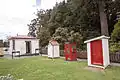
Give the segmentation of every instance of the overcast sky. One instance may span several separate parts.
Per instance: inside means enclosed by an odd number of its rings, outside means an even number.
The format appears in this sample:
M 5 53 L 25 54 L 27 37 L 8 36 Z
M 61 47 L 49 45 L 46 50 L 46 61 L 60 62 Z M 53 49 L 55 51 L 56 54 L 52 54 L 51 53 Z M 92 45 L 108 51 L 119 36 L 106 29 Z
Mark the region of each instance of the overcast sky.
M 0 38 L 4 38 L 8 35 L 9 37 L 10 35 L 13 36 L 17 34 L 22 35 L 26 35 L 28 32 L 28 28 L 27 24 L 31 22 L 29 21 L 35 17 L 35 15 L 33 14 L 36 10 L 36 8 L 32 5 L 35 5 L 36 1 L 35 3 L 36 0 L 0 0 Z M 56 1 L 59 2 L 64 0 L 41 0 L 41 4 L 40 8 L 44 9 L 48 9 L 53 7 L 55 5 Z

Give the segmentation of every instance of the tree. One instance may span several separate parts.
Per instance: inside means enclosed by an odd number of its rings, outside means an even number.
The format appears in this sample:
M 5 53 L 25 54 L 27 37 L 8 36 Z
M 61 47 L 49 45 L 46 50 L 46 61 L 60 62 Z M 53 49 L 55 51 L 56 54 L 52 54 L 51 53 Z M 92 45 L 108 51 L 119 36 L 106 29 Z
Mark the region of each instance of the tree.
M 114 23 L 115 25 L 116 19 L 116 12 L 120 11 L 120 5 L 119 7 L 120 2 L 119 0 L 115 0 L 114 2 L 111 0 L 100 0 L 102 1 L 96 0 L 67 0 L 67 2 L 64 1 L 58 4 L 58 3 L 52 8 L 54 9 L 46 10 L 39 10 L 36 15 L 37 15 L 36 21 L 38 22 L 36 24 L 38 25 L 36 30 L 38 29 L 37 33 L 37 37 L 40 39 L 40 43 L 46 45 L 50 39 L 54 39 L 56 40 L 62 45 L 67 41 L 71 42 L 75 42 L 78 43 L 77 45 L 78 49 L 80 46 L 83 50 L 84 48 L 81 47 L 81 45 L 84 46 L 84 44 L 83 42 L 88 39 L 102 35 L 107 35 L 107 37 L 109 33 L 109 36 L 114 28 L 113 27 Z M 43 36 L 45 37 L 42 37 Z
M 105 12 L 104 11 L 105 2 L 103 0 L 98 2 L 99 8 L 100 21 L 101 25 L 101 35 L 104 35 L 109 36 L 108 27 L 107 17 Z
M 117 42 L 120 41 L 120 20 L 115 24 L 113 32 L 111 36 L 112 40 Z
M 64 21 L 66 17 L 66 13 L 68 12 L 65 1 L 62 2 L 58 4 L 56 4 L 56 5 L 53 9 L 51 13 L 51 15 L 50 19 L 48 23 L 49 30 L 51 37 L 55 32 L 55 30 L 59 27 L 63 27 L 64 25 Z
M 52 9 L 51 11 L 51 9 L 47 10 L 46 11 L 41 9 L 41 10 L 38 11 L 36 15 L 37 15 L 37 29 L 38 27 L 37 32 L 37 38 L 39 39 L 39 43 L 41 47 L 45 47 L 48 43 L 50 38 L 51 37 L 49 32 L 48 29 L 48 24 L 51 14 Z
M 113 0 L 115 1 L 111 0 L 84 0 L 84 2 L 83 2 L 85 6 L 85 8 L 87 8 L 88 13 L 95 13 L 91 15 L 96 15 L 97 13 L 97 17 L 100 17 L 100 22 L 99 22 L 101 25 L 101 35 L 108 35 L 106 36 L 110 35 L 113 29 L 113 25 L 115 24 L 116 14 L 117 11 L 120 11 L 120 7 L 118 6 L 120 3 L 120 1 L 118 0 Z M 109 24 L 109 28 L 108 26 Z
M 50 39 L 50 35 L 48 31 L 45 27 L 42 27 L 42 29 L 41 27 L 37 33 L 37 38 L 39 39 L 39 43 L 40 47 L 46 47 L 44 46 L 48 45 L 48 43 Z
M 74 42 L 77 43 L 77 48 L 80 48 L 80 44 L 84 42 L 82 42 L 83 40 L 81 39 L 83 39 L 80 33 L 79 32 L 75 32 L 74 30 L 69 31 L 69 28 L 65 27 L 67 28 L 63 28 L 59 27 L 59 29 L 58 27 L 53 35 L 52 39 L 56 40 L 60 43 L 61 47 L 61 49 L 63 49 L 64 43 L 67 42 L 72 42 L 70 43 Z
M 31 36 L 36 37 L 36 27 L 37 21 L 38 20 L 34 19 L 30 21 L 32 22 L 29 24 L 28 23 L 29 31 L 28 36 Z

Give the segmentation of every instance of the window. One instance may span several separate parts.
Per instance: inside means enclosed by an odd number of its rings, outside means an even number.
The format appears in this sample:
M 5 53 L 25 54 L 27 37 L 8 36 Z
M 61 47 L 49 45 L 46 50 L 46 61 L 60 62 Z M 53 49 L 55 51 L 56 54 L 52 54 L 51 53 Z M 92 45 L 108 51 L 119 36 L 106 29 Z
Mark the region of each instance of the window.
M 12 40 L 13 44 L 13 50 L 15 50 L 15 40 Z

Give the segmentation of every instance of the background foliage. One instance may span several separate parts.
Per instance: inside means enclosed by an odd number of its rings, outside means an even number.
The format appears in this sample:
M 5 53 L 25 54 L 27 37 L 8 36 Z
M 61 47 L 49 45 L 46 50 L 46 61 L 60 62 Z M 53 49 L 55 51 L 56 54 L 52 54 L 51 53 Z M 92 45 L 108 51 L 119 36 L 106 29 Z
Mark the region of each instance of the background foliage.
M 90 39 L 95 37 L 100 36 L 103 29 L 101 29 L 100 20 L 99 5 L 99 1 L 97 0 L 67 0 L 56 4 L 53 8 L 54 9 L 42 10 L 38 10 L 36 14 L 37 18 L 32 20 L 29 26 L 30 28 L 30 33 L 28 34 L 35 36 L 34 34 L 37 33 L 36 35 L 40 40 L 40 46 L 44 47 L 48 44 L 49 40 L 53 39 L 57 40 L 60 44 L 61 45 L 61 49 L 63 49 L 63 46 L 65 42 L 76 42 L 77 44 L 77 48 L 84 50 L 86 49 L 84 42 L 85 40 Z M 117 35 L 119 31 L 115 29 L 114 31 L 113 31 L 115 23 L 117 22 L 116 17 L 117 19 L 117 15 L 116 13 L 120 11 L 120 5 L 119 7 L 120 1 L 118 0 L 113 1 L 111 0 L 103 0 L 103 8 L 104 13 L 107 17 L 108 29 L 109 33 L 107 34 L 111 35 L 112 33 L 112 38 L 114 37 L 118 39 L 119 38 L 113 35 Z M 105 30 L 107 27 L 106 25 L 106 27 Z

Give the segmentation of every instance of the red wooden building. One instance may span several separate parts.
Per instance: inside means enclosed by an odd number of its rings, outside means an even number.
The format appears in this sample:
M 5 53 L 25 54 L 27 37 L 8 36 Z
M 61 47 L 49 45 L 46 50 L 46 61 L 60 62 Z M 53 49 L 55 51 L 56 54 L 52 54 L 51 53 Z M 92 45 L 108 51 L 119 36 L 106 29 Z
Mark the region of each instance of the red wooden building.
M 75 43 L 71 43 L 70 45 L 70 43 L 66 43 L 64 46 L 64 49 L 65 59 L 71 61 L 76 61 L 77 59 L 76 46 L 76 44 Z
M 109 50 L 108 41 L 109 37 L 103 36 L 101 36 L 99 37 L 85 41 L 84 43 L 87 43 L 87 52 L 88 62 L 88 66 L 91 66 L 103 68 L 105 69 L 110 63 L 109 58 Z

